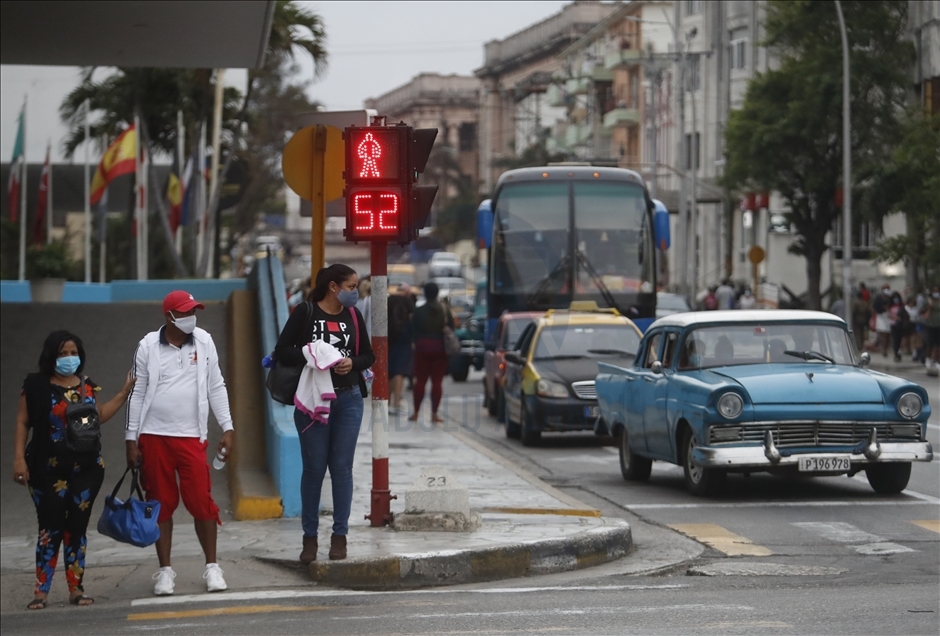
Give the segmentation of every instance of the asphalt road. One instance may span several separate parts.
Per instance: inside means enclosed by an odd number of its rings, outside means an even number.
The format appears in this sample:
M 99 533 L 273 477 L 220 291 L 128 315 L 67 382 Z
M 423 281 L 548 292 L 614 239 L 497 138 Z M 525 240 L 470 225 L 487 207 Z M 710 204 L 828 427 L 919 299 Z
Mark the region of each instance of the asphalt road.
M 606 565 L 568 573 L 469 586 L 390 593 L 365 593 L 300 585 L 268 590 L 166 599 L 142 598 L 127 604 L 75 608 L 59 604 L 43 612 L 6 614 L 3 618 L 3 634 L 89 633 L 246 634 L 518 634 L 937 634 L 940 630 L 940 533 L 940 462 L 916 465 L 910 487 L 903 495 L 888 497 L 874 494 L 863 478 L 784 479 L 758 475 L 732 478 L 721 498 L 703 500 L 686 494 L 680 469 L 656 464 L 650 482 L 630 485 L 621 479 L 615 449 L 604 439 L 588 435 L 546 435 L 540 448 L 524 448 L 516 441 L 506 439 L 501 428 L 480 410 L 480 373 L 473 372 L 468 383 L 446 383 L 446 409 L 459 412 L 476 439 L 607 515 L 627 519 L 634 525 L 637 554 Z M 652 548 L 655 533 L 674 533 L 673 525 L 707 546 L 699 558 L 654 576 L 627 576 L 625 563 Z M 940 414 L 933 414 L 928 437 L 940 447 Z M 940 384 L 915 375 L 936 396 Z

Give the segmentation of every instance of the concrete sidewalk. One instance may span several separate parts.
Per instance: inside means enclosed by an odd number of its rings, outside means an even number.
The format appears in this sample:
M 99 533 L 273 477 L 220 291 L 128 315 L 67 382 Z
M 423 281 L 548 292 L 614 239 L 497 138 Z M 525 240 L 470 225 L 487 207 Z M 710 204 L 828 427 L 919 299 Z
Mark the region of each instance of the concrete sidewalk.
M 318 560 L 307 569 L 298 562 L 303 537 L 298 518 L 261 521 L 226 521 L 219 531 L 218 556 L 231 591 L 319 583 L 361 589 L 393 589 L 485 581 L 578 569 L 618 559 L 634 549 L 630 526 L 624 520 L 603 518 L 599 512 L 551 486 L 474 441 L 472 433 L 460 431 L 465 418 L 481 411 L 472 396 L 465 409 L 453 402 L 446 423 L 432 427 L 428 413 L 416 423 L 393 417 L 389 426 L 390 482 L 393 514 L 405 511 L 404 493 L 428 466 L 442 465 L 468 490 L 471 509 L 481 515 L 483 525 L 475 532 L 405 532 L 386 527 L 372 528 L 364 517 L 369 511 L 371 487 L 371 417 L 367 406 L 354 467 L 354 492 L 346 561 L 327 560 L 331 527 L 331 490 L 328 476 L 324 483 Z M 86 583 L 89 595 L 112 600 L 143 598 L 153 595 L 150 575 L 158 569 L 153 548 L 140 549 L 105 538 L 92 528 L 89 532 Z M 0 551 L 4 612 L 17 610 L 29 600 L 33 577 L 35 537 L 31 518 L 20 536 L 5 536 Z M 189 519 L 181 505 L 176 515 L 173 554 L 177 580 L 176 595 L 204 593 L 202 552 Z M 60 565 L 51 599 L 66 595 L 65 577 Z M 484 417 L 479 426 L 496 426 L 494 421 Z M 224 488 L 224 480 L 216 477 L 215 489 Z

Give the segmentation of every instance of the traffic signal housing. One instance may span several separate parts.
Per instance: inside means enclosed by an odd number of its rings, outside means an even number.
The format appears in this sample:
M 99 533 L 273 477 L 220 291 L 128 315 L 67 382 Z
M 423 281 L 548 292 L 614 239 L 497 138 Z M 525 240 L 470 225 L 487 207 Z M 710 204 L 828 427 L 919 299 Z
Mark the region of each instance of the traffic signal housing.
M 368 241 L 394 242 L 404 244 L 411 242 L 426 223 L 438 186 L 416 186 L 418 175 L 423 172 L 438 129 L 416 129 L 400 124 L 392 126 L 347 127 L 344 132 L 345 154 L 346 239 L 351 242 Z

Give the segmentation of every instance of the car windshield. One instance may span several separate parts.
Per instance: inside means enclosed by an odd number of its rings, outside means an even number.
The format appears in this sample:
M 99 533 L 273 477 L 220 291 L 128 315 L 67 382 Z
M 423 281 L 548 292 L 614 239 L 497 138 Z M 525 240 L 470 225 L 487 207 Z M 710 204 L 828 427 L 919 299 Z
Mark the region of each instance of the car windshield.
M 712 326 L 699 328 L 687 335 L 680 349 L 678 369 L 705 368 L 773 363 L 795 364 L 804 363 L 855 365 L 857 359 L 845 327 L 831 324 L 815 324 L 801 321 Z
M 606 325 L 561 325 L 548 327 L 543 329 L 537 342 L 533 358 L 540 359 L 567 357 L 582 357 L 599 358 L 613 356 L 635 356 L 639 343 L 639 336 L 630 324 L 608 324 Z

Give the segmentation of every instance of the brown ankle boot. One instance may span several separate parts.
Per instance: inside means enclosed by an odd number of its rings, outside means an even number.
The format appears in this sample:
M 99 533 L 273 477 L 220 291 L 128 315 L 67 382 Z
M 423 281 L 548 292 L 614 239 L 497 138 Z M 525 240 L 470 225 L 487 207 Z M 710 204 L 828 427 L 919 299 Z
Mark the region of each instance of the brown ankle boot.
M 342 560 L 347 558 L 347 537 L 344 535 L 331 534 L 331 544 L 329 552 L 329 560 Z
M 311 537 L 303 536 L 303 549 L 300 555 L 300 562 L 305 565 L 315 561 L 317 557 L 318 545 L 318 541 L 317 537 Z

